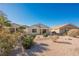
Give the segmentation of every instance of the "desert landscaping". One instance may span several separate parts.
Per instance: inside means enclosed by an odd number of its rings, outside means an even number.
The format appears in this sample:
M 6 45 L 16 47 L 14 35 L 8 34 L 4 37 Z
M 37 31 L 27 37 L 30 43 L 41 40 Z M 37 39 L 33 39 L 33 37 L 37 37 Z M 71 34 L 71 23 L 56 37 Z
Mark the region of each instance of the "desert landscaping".
M 79 45 L 78 41 L 79 43 L 79 38 L 77 38 L 66 36 L 59 36 L 59 39 L 56 40 L 56 42 L 54 42 L 51 36 L 47 37 L 43 37 L 42 35 L 37 35 L 34 41 L 35 43 L 30 49 L 24 50 L 25 57 L 26 56 L 78 56 L 79 54 Z M 11 54 L 14 55 L 15 57 L 15 55 L 19 56 L 22 54 L 18 54 L 22 52 L 21 51 L 19 51 L 16 53 Z M 15 50 L 14 52 L 16 52 Z
M 34 52 L 38 54 L 35 55 L 51 56 L 70 56 L 75 55 L 73 56 L 79 55 L 79 46 L 78 41 L 79 43 L 79 38 L 75 38 L 67 36 L 60 36 L 59 40 L 58 38 L 56 42 L 53 42 L 51 38 L 50 38 L 47 40 L 36 40 L 37 44 L 39 44 L 41 46 L 37 48 L 38 52 Z M 41 48 L 41 49 L 40 50 L 40 48 Z M 31 51 L 31 50 L 30 49 L 30 51 Z
M 75 56 L 79 56 L 79 27 L 74 25 L 75 24 L 66 24 L 60 25 L 53 27 L 55 26 L 50 27 L 41 23 L 33 24 L 35 25 L 29 25 L 31 26 L 17 24 L 10 21 L 9 21 L 7 17 L 3 11 L 0 11 L 1 15 L 0 13 L 0 56 L 73 56 L 71 55 Z

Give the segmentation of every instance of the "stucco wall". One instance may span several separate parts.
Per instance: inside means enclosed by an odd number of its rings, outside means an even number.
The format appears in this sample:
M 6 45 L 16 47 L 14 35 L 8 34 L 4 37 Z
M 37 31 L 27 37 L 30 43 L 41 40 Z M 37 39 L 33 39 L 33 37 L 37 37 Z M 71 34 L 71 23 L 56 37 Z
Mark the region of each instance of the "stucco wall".
M 45 28 L 33 27 L 29 27 L 31 28 L 26 28 L 24 31 L 28 34 L 40 34 L 41 33 L 42 35 L 42 30 L 45 29 L 46 29 L 46 31 L 47 35 L 50 31 L 49 32 L 49 28 Z M 32 30 L 33 29 L 37 29 L 37 32 L 33 33 Z

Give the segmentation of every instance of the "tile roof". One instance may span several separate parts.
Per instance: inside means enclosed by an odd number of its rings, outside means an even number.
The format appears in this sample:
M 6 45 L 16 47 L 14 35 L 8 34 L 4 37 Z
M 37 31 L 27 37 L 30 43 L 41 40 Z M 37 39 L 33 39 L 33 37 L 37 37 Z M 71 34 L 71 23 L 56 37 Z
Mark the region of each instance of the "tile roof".
M 49 27 L 43 24 L 39 23 L 40 24 L 35 24 L 29 27 L 38 27 L 45 28 L 49 28 Z

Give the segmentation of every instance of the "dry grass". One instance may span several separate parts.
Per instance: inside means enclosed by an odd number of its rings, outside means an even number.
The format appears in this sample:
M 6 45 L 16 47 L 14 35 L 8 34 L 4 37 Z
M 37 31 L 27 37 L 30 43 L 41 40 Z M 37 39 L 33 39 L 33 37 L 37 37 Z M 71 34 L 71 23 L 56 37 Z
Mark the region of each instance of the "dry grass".
M 8 31 L 5 29 L 0 29 L 0 55 L 8 55 L 10 53 L 14 46 L 16 46 L 18 38 L 18 36 L 21 34 L 19 33 L 10 33 L 8 29 Z
M 70 29 L 72 30 L 68 31 L 68 36 L 76 37 L 79 36 L 79 29 Z

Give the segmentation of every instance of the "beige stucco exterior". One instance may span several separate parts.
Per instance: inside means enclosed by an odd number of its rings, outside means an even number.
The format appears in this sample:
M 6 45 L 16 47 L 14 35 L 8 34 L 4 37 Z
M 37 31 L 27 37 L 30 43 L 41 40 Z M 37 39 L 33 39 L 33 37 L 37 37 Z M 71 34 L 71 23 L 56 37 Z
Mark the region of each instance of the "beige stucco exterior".
M 45 29 L 47 34 L 53 34 L 51 33 L 55 32 L 59 34 L 61 34 L 71 29 L 73 29 L 78 28 L 76 26 L 69 24 L 64 25 L 60 26 L 53 27 L 49 28 L 43 25 L 43 24 L 39 26 L 36 26 L 39 24 L 32 26 L 26 28 L 25 31 L 27 34 L 45 34 L 43 32 Z M 31 31 L 34 29 L 36 29 L 36 32 Z
M 48 27 L 44 27 L 43 25 L 43 27 L 35 26 L 31 26 L 27 28 L 26 27 L 25 32 L 28 34 L 44 34 L 43 31 L 46 30 L 46 33 L 49 34 L 49 28 Z M 36 32 L 33 32 L 33 29 L 36 29 Z M 42 25 L 41 24 L 41 26 L 42 26 Z
M 53 32 L 55 32 L 60 34 L 64 34 L 63 33 L 72 29 L 74 29 L 79 28 L 75 26 L 70 24 L 67 24 L 65 25 L 53 27 L 50 29 L 51 34 Z

